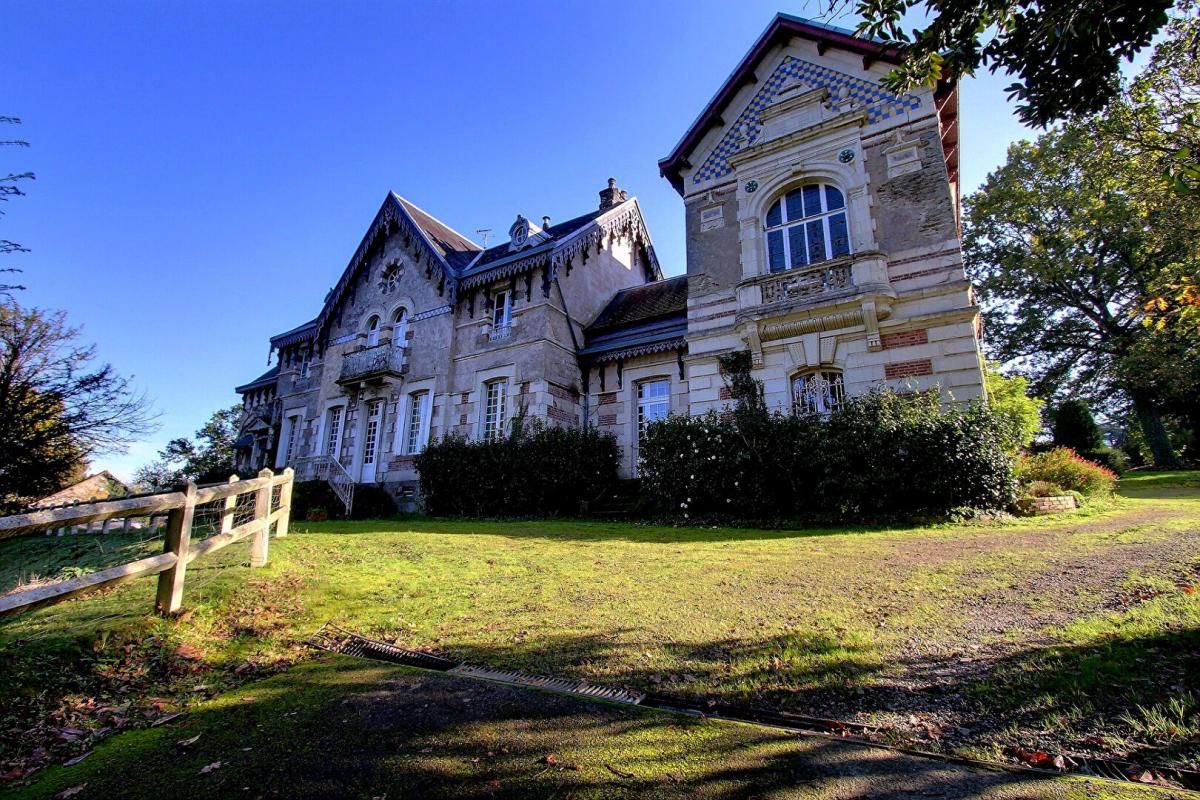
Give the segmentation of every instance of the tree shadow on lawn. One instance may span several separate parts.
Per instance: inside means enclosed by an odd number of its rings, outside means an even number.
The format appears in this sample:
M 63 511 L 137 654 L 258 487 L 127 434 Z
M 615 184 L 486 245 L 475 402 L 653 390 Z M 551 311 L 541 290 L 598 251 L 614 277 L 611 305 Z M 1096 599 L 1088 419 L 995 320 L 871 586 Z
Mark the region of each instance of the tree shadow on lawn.
M 847 523 L 842 525 L 825 520 L 810 527 L 762 527 L 680 525 L 676 526 L 637 521 L 621 522 L 571 518 L 515 520 L 445 518 L 412 516 L 377 520 L 297 523 L 293 526 L 298 533 L 357 534 L 376 534 L 388 532 L 409 532 L 451 535 L 490 535 L 514 538 L 537 538 L 558 541 L 612 541 L 659 544 L 710 543 L 806 538 L 836 535 L 902 532 L 929 529 L 927 525 L 912 521 L 874 524 Z
M 630 629 L 603 636 L 556 635 L 504 646 L 449 646 L 452 656 L 467 662 L 561 677 L 567 676 L 679 698 L 704 711 L 708 700 L 833 719 L 880 722 L 899 736 L 882 738 L 946 751 L 965 747 L 995 753 L 1007 747 L 1119 757 L 1154 764 L 1200 767 L 1200 628 L 1184 627 L 1147 636 L 1102 638 L 1090 644 L 998 645 L 935 658 L 917 656 L 888 660 L 875 648 L 823 633 L 793 633 L 761 639 L 735 638 L 698 643 L 629 640 Z M 1173 735 L 1155 720 L 1157 713 L 1182 698 L 1190 707 Z
M 48 771 L 19 797 L 50 797 L 70 787 L 85 786 L 76 798 L 371 797 L 687 797 L 804 796 L 827 792 L 884 798 L 976 795 L 992 790 L 1021 788 L 1023 796 L 1064 796 L 1067 786 L 1005 773 L 979 771 L 826 739 L 796 737 L 765 729 L 713 722 L 366 662 L 335 659 L 304 666 L 211 702 L 175 725 L 124 734 L 108 741 L 80 765 Z

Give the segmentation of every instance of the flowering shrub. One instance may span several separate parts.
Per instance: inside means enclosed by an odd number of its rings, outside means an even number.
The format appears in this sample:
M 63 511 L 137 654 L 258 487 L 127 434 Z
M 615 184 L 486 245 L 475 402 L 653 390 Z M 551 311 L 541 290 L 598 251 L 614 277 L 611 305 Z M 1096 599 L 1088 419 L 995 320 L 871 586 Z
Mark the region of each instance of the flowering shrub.
M 538 420 L 529 421 L 514 418 L 513 431 L 506 437 L 490 441 L 469 441 L 460 437 L 445 438 L 428 446 L 414 461 L 420 477 L 422 502 L 427 513 L 438 515 L 488 517 L 566 515 L 578 514 L 581 501 L 592 500 L 616 480 L 620 449 L 613 436 L 590 430 L 546 426 Z
M 1015 472 L 1022 483 L 1042 481 L 1054 484 L 1065 489 L 1079 492 L 1086 496 L 1112 493 L 1116 485 L 1117 475 L 1112 470 L 1083 458 L 1070 448 L 1059 447 L 1044 453 L 1020 457 Z
M 997 509 L 1007 507 L 1015 497 L 1011 458 L 1006 453 L 1003 424 L 982 405 L 944 406 L 936 393 L 904 394 L 879 391 L 849 399 L 828 418 L 770 413 L 754 402 L 741 403 L 733 410 L 696 417 L 676 416 L 652 424 L 639 448 L 644 493 L 659 510 L 689 516 L 719 513 L 746 519 L 783 519 L 814 514 L 859 517 L 903 513 L 945 513 L 958 508 Z

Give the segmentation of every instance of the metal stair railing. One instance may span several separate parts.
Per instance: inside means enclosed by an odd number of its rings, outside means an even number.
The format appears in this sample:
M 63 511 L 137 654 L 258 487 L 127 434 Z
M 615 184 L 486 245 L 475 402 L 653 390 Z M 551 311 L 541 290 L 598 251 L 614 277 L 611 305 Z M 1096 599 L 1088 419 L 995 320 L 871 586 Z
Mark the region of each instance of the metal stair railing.
M 328 483 L 335 494 L 344 504 L 347 516 L 351 514 L 356 483 L 353 477 L 339 461 L 329 456 L 325 456 L 317 460 L 313 466 L 314 476 L 318 479 L 324 480 Z

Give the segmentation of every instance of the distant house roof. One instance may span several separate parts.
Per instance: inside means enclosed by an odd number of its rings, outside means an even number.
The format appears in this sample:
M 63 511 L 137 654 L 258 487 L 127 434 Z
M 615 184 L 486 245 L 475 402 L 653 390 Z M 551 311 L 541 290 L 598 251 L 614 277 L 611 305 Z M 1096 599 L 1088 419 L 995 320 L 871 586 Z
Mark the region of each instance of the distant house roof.
M 686 276 L 679 276 L 622 290 L 615 295 L 592 323 L 584 329 L 584 346 L 579 355 L 598 361 L 614 360 L 651 353 L 683 348 L 686 342 L 688 285 Z
M 104 500 L 123 496 L 134 493 L 130 487 L 105 470 L 90 476 L 71 486 L 37 501 L 31 507 L 42 508 L 78 502 Z
M 239 394 L 243 394 L 249 391 L 256 389 L 274 385 L 277 380 L 279 372 L 279 365 L 277 364 L 271 368 L 254 380 L 244 385 L 235 388 L 235 392 Z
M 740 89 L 749 82 L 757 82 L 754 71 L 761 59 L 774 47 L 795 37 L 816 41 L 819 48 L 832 46 L 862 55 L 865 64 L 871 61 L 883 61 L 900 64 L 903 58 L 898 50 L 878 41 L 857 36 L 852 31 L 785 13 L 778 13 L 669 154 L 659 161 L 660 174 L 668 179 L 677 192 L 683 193 L 683 182 L 679 172 L 685 168 L 686 157 L 699 143 L 704 134 L 715 125 L 722 125 L 721 114 Z

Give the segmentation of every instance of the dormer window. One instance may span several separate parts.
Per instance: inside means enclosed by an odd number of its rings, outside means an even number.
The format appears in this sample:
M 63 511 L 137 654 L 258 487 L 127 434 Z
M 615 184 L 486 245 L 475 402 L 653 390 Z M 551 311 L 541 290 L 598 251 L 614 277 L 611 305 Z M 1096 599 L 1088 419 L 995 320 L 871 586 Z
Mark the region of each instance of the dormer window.
M 794 189 L 773 202 L 766 215 L 765 222 L 768 267 L 771 273 L 806 266 L 850 254 L 850 244 L 845 202 L 842 192 L 833 185 L 814 183 Z

